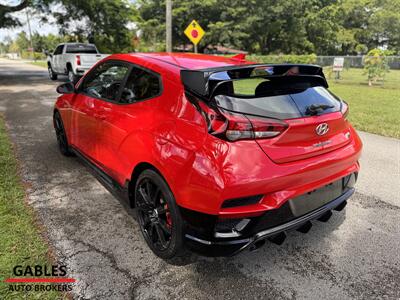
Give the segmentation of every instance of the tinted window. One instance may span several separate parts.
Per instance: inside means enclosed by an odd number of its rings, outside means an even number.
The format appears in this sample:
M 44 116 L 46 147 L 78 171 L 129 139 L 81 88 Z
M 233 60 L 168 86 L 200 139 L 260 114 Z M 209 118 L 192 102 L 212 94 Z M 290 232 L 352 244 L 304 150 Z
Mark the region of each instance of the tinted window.
M 96 54 L 98 53 L 96 48 L 94 45 L 80 44 L 74 44 L 70 45 L 67 45 L 66 52 L 67 53 L 81 53 Z
M 272 79 L 247 79 L 228 82 L 218 87 L 215 99 L 217 105 L 226 109 L 238 112 L 281 119 L 297 118 L 310 115 L 309 107 L 312 105 L 324 105 L 330 107 L 319 111 L 318 114 L 321 114 L 339 111 L 341 103 L 339 99 L 322 86 L 318 85 L 318 82 L 311 78 L 303 78 L 295 76 Z
M 54 52 L 54 55 L 58 55 L 62 54 L 64 45 L 59 45 Z
M 309 115 L 308 108 L 312 105 L 327 105 L 332 107 L 324 110 L 323 113 L 328 113 L 338 111 L 340 110 L 341 103 L 339 99 L 326 89 L 320 86 L 309 88 L 301 92 L 291 94 L 291 96 L 303 115 Z
M 154 97 L 160 94 L 161 89 L 159 77 L 154 74 L 139 68 L 133 67 L 133 68 L 128 78 L 125 86 L 122 92 L 120 103 L 132 103 L 136 101 L 142 100 Z
M 128 70 L 128 66 L 124 65 L 112 63 L 104 63 L 89 73 L 82 85 L 82 92 L 96 98 L 101 98 L 113 101 L 117 101 L 118 94 L 123 80 Z
M 282 95 L 265 97 L 243 98 L 221 95 L 215 97 L 217 105 L 228 110 L 254 115 L 262 116 L 280 119 L 286 119 L 302 117 L 298 109 L 295 104 L 292 100 L 289 95 Z

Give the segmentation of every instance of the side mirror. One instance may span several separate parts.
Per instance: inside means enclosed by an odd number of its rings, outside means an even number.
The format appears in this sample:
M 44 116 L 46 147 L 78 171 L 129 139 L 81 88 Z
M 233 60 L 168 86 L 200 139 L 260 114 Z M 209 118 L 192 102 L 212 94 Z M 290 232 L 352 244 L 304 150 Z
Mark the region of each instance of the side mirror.
M 56 91 L 60 94 L 71 94 L 75 92 L 75 88 L 73 84 L 71 82 L 67 82 L 67 83 L 62 84 L 57 87 Z
M 48 50 L 44 50 L 44 54 L 47 56 L 51 55 L 50 54 Z

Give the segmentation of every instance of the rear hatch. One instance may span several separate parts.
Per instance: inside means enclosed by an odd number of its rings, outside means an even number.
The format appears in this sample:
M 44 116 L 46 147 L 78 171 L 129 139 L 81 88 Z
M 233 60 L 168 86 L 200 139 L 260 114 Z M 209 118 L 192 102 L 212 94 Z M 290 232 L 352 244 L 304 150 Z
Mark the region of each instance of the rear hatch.
M 349 126 L 341 112 L 346 104 L 332 94 L 324 87 L 311 82 L 308 78 L 289 77 L 276 80 L 245 79 L 233 82 L 234 97 L 222 94 L 215 96 L 217 106 L 234 112 L 241 113 L 249 117 L 254 116 L 283 120 L 288 124 L 288 128 L 279 136 L 267 139 L 255 139 L 266 154 L 274 161 L 278 163 L 288 162 L 315 156 L 345 145 L 349 140 Z
M 100 54 L 80 54 L 81 66 L 85 68 L 89 68 L 102 59 L 102 55 Z
M 102 59 L 102 55 L 100 54 L 95 46 L 91 44 L 76 43 L 74 44 L 68 44 L 66 49 L 66 53 L 71 54 L 75 54 L 76 56 L 77 61 L 77 65 L 80 66 L 84 68 L 89 68 L 95 64 L 98 61 Z
M 219 82 L 208 81 L 208 85 L 214 88 L 209 94 L 209 105 L 219 111 L 228 121 L 226 132 L 234 132 L 238 137 L 248 139 L 253 138 L 269 158 L 277 163 L 285 163 L 308 158 L 328 152 L 346 145 L 350 140 L 349 124 L 346 120 L 347 104 L 328 91 L 326 81 L 321 71 L 318 75 L 308 74 L 301 74 L 298 67 L 291 66 L 283 72 L 275 72 L 272 67 L 258 66 L 246 74 L 230 80 L 222 80 L 226 75 L 222 76 L 220 72 L 212 75 L 210 79 L 219 79 Z M 245 117 L 251 125 L 254 135 L 239 135 L 239 130 L 250 130 L 236 120 Z M 266 71 L 268 73 L 260 76 L 260 70 Z M 214 121 L 219 119 L 213 116 Z M 230 141 L 231 136 L 226 135 Z M 231 119 L 235 124 L 232 125 Z

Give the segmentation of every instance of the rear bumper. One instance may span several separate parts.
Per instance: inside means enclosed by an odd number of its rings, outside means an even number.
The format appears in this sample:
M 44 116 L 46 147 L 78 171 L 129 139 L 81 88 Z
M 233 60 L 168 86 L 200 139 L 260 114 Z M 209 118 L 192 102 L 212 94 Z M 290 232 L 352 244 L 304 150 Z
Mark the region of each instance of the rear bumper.
M 167 182 L 177 182 L 171 186 L 178 204 L 186 209 L 214 215 L 221 215 L 225 216 L 243 214 L 259 213 L 278 208 L 283 205 L 286 201 L 335 181 L 352 173 L 358 172 L 360 168 L 359 159 L 361 154 L 362 144 L 356 132 L 350 127 L 353 137 L 350 143 L 343 147 L 333 151 L 302 160 L 279 164 L 272 162 L 254 141 L 240 141 L 233 143 L 226 143 L 213 137 L 208 137 L 201 149 L 193 155 L 194 161 L 187 162 L 181 172 L 186 175 L 182 178 L 177 174 L 167 176 Z M 238 207 L 224 207 L 224 202 L 232 199 L 249 197 L 263 194 L 261 201 L 256 204 Z M 187 170 L 187 165 L 191 165 L 190 171 Z
M 186 244 L 192 251 L 205 256 L 232 256 L 246 249 L 256 248 L 262 244 L 267 238 L 278 244 L 285 240 L 285 232 L 296 229 L 302 232 L 306 232 L 311 228 L 312 224 L 310 221 L 318 219 L 325 221 L 330 217 L 332 210 L 342 210 L 346 204 L 346 200 L 353 195 L 355 189 L 351 186 L 343 189 L 343 193 L 338 197 L 321 206 L 298 217 L 294 216 L 289 205 L 283 205 L 278 209 L 272 210 L 267 212 L 261 216 L 253 218 L 250 224 L 240 237 L 227 239 L 215 238 L 215 225 L 218 219 L 217 216 L 202 214 L 196 212 L 184 210 L 182 211 L 184 219 L 190 224 L 186 232 Z M 352 174 L 354 184 L 357 174 Z

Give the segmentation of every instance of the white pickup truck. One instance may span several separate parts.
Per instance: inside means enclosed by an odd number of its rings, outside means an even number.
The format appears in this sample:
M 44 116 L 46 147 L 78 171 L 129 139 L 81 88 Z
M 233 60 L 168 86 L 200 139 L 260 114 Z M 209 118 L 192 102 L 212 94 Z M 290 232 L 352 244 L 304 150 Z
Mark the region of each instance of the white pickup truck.
M 58 45 L 53 53 L 48 55 L 47 60 L 49 76 L 51 80 L 56 80 L 58 75 L 68 75 L 69 80 L 74 83 L 78 81 L 80 77 L 98 61 L 109 55 L 100 54 L 95 45 L 94 44 L 78 43 L 64 43 Z

